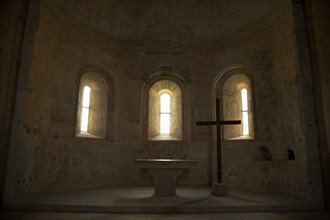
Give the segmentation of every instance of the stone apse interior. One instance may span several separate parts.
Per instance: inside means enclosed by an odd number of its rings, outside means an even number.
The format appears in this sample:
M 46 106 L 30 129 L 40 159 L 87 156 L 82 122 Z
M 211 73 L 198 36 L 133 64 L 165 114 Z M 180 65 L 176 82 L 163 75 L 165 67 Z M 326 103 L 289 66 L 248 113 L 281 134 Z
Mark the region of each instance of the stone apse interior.
M 153 180 L 146 171 L 135 166 L 133 162 L 138 158 L 170 158 L 198 160 L 198 165 L 184 172 L 178 179 L 178 184 L 188 186 L 211 186 L 216 180 L 216 145 L 214 128 L 207 126 L 196 127 L 196 121 L 215 120 L 215 99 L 220 98 L 221 118 L 225 120 L 242 120 L 242 125 L 222 126 L 222 147 L 223 181 L 227 186 L 252 191 L 279 194 L 323 204 L 329 170 L 327 139 L 329 135 L 329 92 L 329 30 L 324 22 L 329 4 L 325 1 L 309 1 L 308 15 L 302 1 L 118 1 L 31 0 L 27 1 L 5 1 L 1 22 L 1 45 L 3 58 L 1 89 L 1 116 L 5 124 L 1 145 L 3 203 L 10 203 L 34 193 L 53 193 L 98 187 L 133 186 L 151 185 Z M 161 107 L 162 94 L 166 94 L 171 107 Z M 317 65 L 310 60 L 309 51 L 317 54 Z M 164 119 L 168 125 L 160 129 Z M 309 43 L 312 35 L 314 44 Z M 310 31 L 311 23 L 314 29 Z

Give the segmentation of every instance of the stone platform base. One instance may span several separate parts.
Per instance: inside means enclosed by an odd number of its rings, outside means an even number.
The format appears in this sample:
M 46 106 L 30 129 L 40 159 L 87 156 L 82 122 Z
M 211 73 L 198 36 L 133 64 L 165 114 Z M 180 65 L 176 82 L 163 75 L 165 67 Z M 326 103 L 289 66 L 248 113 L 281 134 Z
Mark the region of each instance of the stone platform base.
M 111 213 L 132 213 L 131 218 L 122 218 L 125 219 L 154 219 L 149 217 L 145 218 L 134 216 L 138 213 L 149 214 L 159 213 L 163 214 L 168 213 L 205 213 L 212 213 L 257 212 L 268 212 L 308 210 L 320 210 L 320 203 L 308 203 L 298 199 L 269 194 L 244 191 L 228 187 L 229 196 L 215 196 L 211 194 L 208 186 L 204 187 L 187 187 L 179 186 L 176 191 L 176 196 L 154 196 L 154 186 L 132 186 L 130 187 L 108 187 L 85 190 L 75 190 L 63 193 L 53 193 L 41 195 L 31 195 L 21 199 L 18 203 L 12 205 L 8 204 L 3 208 L 9 210 L 34 211 L 52 212 Z M 193 217 L 188 219 L 205 219 L 205 217 Z M 330 218 L 320 218 L 317 216 L 313 219 L 330 219 Z M 36 219 L 32 213 L 30 219 Z M 266 219 L 264 218 L 247 218 L 250 219 Z M 4 219 L 1 211 L 0 219 Z M 284 217 L 288 220 L 288 215 L 281 216 Z M 82 219 L 81 216 L 73 219 Z M 163 216 L 159 219 L 168 219 Z M 229 219 L 234 219 L 231 214 Z M 49 219 L 45 217 L 37 219 Z M 240 216 L 235 219 L 242 219 Z M 100 220 L 100 216 L 95 218 Z M 213 218 L 217 220 L 223 218 Z M 51 218 L 54 219 L 63 219 L 61 218 Z M 170 219 L 178 219 L 174 217 Z M 274 217 L 273 219 L 280 219 Z
M 228 193 L 227 186 L 222 183 L 215 183 L 214 185 L 213 183 L 212 191 L 212 195 L 219 196 L 224 196 L 228 195 Z

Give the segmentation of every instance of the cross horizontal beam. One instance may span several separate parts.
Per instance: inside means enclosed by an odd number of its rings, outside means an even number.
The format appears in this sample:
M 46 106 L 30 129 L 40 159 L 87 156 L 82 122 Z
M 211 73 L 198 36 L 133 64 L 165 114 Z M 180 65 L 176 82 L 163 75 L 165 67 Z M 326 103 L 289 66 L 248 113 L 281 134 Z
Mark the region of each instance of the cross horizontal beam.
M 224 125 L 237 124 L 241 124 L 241 120 L 230 120 L 226 121 L 206 121 L 196 122 L 197 127 L 198 126 L 209 125 Z
M 221 152 L 221 134 L 220 129 L 221 125 L 226 125 L 241 124 L 241 120 L 227 120 L 221 121 L 220 118 L 220 100 L 218 97 L 216 100 L 216 120 L 214 121 L 202 121 L 196 122 L 196 125 L 199 126 L 216 126 L 216 130 L 217 150 L 217 171 L 218 183 L 222 183 L 222 171 Z

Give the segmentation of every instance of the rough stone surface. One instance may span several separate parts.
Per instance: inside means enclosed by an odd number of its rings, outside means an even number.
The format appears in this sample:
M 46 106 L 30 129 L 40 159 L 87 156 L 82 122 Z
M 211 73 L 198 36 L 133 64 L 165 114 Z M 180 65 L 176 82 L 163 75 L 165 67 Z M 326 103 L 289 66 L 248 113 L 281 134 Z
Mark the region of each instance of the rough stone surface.
M 243 74 L 250 79 L 252 93 L 253 139 L 223 140 L 223 183 L 229 186 L 269 193 L 276 193 L 314 202 L 322 207 L 323 198 L 322 177 L 330 169 L 322 169 L 320 164 L 329 161 L 320 158 L 319 135 L 314 112 L 315 100 L 323 104 L 325 135 L 329 141 L 329 56 L 329 42 L 328 13 L 323 12 L 329 5 L 329 1 L 313 1 L 313 13 L 311 18 L 315 25 L 315 33 L 321 79 L 313 86 L 306 34 L 301 28 L 304 24 L 295 6 L 291 1 L 164 1 L 78 1 L 30 0 L 27 17 L 22 16 L 19 7 L 24 8 L 24 3 L 13 4 L 8 1 L 1 1 L 1 67 L 1 115 L 5 120 L 1 132 L 1 173 L 6 173 L 4 196 L 5 204 L 34 193 L 55 192 L 104 186 L 147 185 L 152 185 L 152 179 L 146 170 L 135 167 L 133 161 L 137 158 L 173 158 L 198 160 L 198 166 L 184 171 L 178 179 L 178 184 L 193 186 L 210 186 L 216 179 L 216 163 L 215 132 L 211 127 L 195 127 L 195 121 L 215 119 L 215 97 L 221 96 L 226 79 L 235 74 Z M 180 87 L 182 95 L 182 115 L 180 140 L 148 140 L 148 87 L 158 80 L 172 80 Z M 100 132 L 103 138 L 76 137 L 80 77 L 91 70 L 110 76 L 111 80 L 106 78 L 109 88 L 106 121 Z M 253 159 L 257 149 L 268 149 L 271 160 Z M 21 29 L 21 17 L 26 23 L 21 43 L 16 38 Z M 312 89 L 318 86 L 322 88 L 322 98 L 316 100 Z M 287 152 L 290 148 L 295 155 L 295 160 L 287 160 Z M 17 71 L 17 80 L 12 74 Z M 323 146 L 328 149 L 327 141 Z

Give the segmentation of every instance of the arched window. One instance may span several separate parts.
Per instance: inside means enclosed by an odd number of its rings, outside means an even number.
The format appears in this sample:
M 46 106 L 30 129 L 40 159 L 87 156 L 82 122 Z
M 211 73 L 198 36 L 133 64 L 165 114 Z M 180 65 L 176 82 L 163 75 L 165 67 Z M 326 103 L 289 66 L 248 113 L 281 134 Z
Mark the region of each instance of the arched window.
M 167 93 L 162 93 L 164 94 L 160 95 L 160 134 L 170 134 L 170 130 L 171 122 L 170 124 L 171 116 L 171 112 L 170 108 L 171 104 L 171 98 L 169 94 Z
M 83 93 L 82 113 L 81 118 L 81 122 L 80 131 L 83 132 L 87 132 L 88 130 L 89 113 L 90 105 L 90 92 L 91 90 L 89 86 L 84 86 Z
M 242 108 L 242 131 L 244 136 L 248 136 L 249 134 L 249 126 L 248 109 L 248 103 L 247 90 L 248 89 L 244 88 L 241 90 Z
M 182 140 L 182 95 L 180 87 L 172 81 L 168 80 L 161 80 L 154 83 L 151 87 L 149 91 L 148 124 L 148 140 Z
M 107 136 L 108 114 L 108 84 L 105 78 L 101 74 L 90 72 L 85 74 L 81 77 L 79 89 L 79 96 L 77 117 L 77 121 L 76 136 L 81 137 L 100 138 L 104 138 Z
M 228 140 L 229 139 L 249 139 L 254 138 L 253 118 L 252 103 L 252 93 L 251 84 L 249 79 L 246 75 L 242 74 L 234 74 L 227 79 L 224 83 L 222 89 L 222 106 L 223 120 L 241 120 L 241 124 L 237 125 L 225 126 L 223 130 L 224 130 L 224 138 Z

